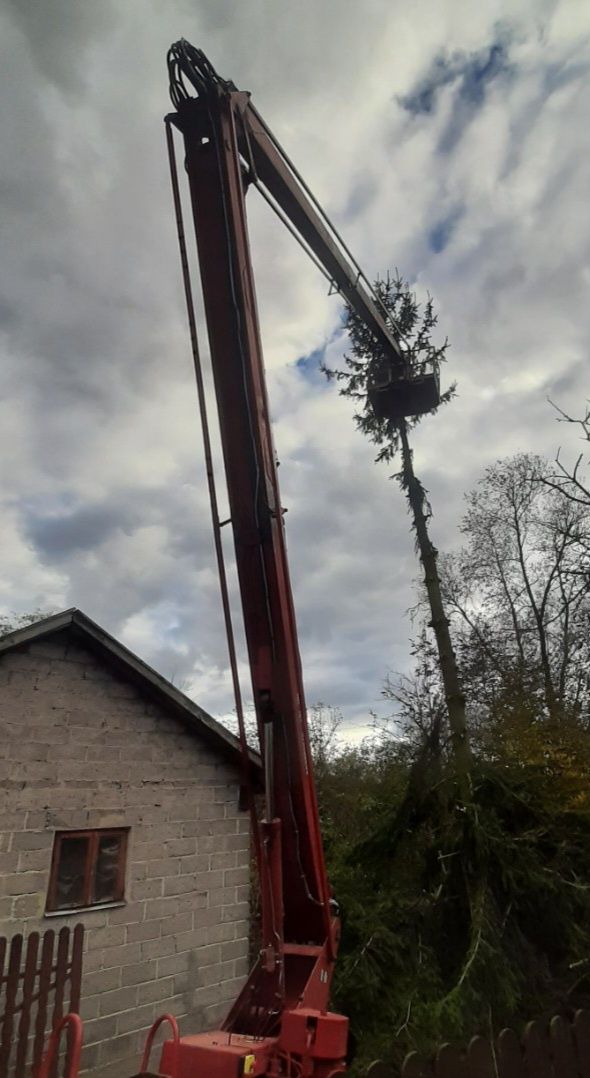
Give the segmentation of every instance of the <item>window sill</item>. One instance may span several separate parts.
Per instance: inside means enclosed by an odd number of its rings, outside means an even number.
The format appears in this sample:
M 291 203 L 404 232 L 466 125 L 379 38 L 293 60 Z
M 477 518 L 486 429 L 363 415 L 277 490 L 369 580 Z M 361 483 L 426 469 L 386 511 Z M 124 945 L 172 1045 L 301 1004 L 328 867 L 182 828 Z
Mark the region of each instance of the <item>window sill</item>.
M 126 900 L 121 900 L 108 903 L 102 903 L 84 907 L 80 907 L 57 910 L 45 911 L 43 915 L 46 918 L 52 918 L 79 915 L 105 910 L 109 910 L 123 907 L 127 905 Z

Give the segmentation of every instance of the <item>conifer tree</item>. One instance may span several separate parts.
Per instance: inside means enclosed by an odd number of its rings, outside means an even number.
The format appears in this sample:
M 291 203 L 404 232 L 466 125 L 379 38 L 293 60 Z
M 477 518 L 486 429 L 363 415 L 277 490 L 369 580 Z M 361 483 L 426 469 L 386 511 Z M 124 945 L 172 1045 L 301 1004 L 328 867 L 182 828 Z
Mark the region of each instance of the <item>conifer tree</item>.
M 409 433 L 420 420 L 419 416 L 395 420 L 378 418 L 374 413 L 368 396 L 369 387 L 382 378 L 391 362 L 362 320 L 351 307 L 347 309 L 346 324 L 351 346 L 340 369 L 323 368 L 326 377 L 337 380 L 340 394 L 353 400 L 356 407 L 354 418 L 357 428 L 379 449 L 375 461 L 390 463 L 399 457 L 401 466 L 394 476 L 405 494 L 413 523 L 417 546 L 424 573 L 424 581 L 430 612 L 430 624 L 435 637 L 446 705 L 458 790 L 464 801 L 469 800 L 470 776 L 470 750 L 466 722 L 465 701 L 443 601 L 437 562 L 438 553 L 430 537 L 429 524 L 432 513 L 425 489 L 415 473 Z M 430 296 L 422 308 L 405 280 L 397 274 L 375 282 L 376 292 L 389 315 L 393 335 L 398 339 L 411 376 L 419 376 L 445 361 L 448 340 L 438 346 L 433 343 L 432 335 L 438 322 Z M 456 389 L 453 384 L 441 397 L 438 407 L 453 398 Z

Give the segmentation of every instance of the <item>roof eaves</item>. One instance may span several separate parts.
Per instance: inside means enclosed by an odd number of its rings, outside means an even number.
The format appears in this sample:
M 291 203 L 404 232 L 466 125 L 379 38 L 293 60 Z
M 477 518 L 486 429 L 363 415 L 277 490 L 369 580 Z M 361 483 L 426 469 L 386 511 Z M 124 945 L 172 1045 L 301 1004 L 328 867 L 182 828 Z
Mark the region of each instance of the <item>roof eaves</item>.
M 69 609 L 47 617 L 20 628 L 16 629 L 0 638 L 0 652 L 25 644 L 30 641 L 60 630 L 72 624 L 75 615 L 82 613 L 75 608 Z

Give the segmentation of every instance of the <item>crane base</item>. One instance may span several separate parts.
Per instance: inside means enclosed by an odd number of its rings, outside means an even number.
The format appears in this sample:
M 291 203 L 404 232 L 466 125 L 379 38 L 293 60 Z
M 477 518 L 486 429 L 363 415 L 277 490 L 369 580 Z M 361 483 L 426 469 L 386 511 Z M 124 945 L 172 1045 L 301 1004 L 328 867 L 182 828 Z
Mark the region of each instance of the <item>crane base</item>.
M 171 1040 L 164 1043 L 159 1069 L 164 1075 L 172 1075 L 176 1078 L 251 1078 L 267 1073 L 270 1056 L 276 1048 L 276 1037 L 256 1038 L 232 1034 L 222 1030 L 181 1037 L 177 1045 Z
M 267 1075 L 291 1074 L 291 1062 L 296 1074 L 314 1075 L 321 1078 L 344 1071 L 348 1028 L 348 1019 L 336 1014 L 301 1008 L 285 1012 L 280 1036 L 260 1038 L 219 1030 L 181 1037 L 178 1041 L 171 1040 L 164 1042 L 158 1073 L 176 1078 L 256 1078 Z

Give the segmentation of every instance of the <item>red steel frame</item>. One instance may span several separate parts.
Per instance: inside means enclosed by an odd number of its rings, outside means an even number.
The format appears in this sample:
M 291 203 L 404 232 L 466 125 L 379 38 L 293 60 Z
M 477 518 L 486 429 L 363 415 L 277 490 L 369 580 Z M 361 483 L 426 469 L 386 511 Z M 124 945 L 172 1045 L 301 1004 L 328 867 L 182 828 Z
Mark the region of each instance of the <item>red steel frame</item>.
M 204 55 L 184 41 L 170 49 L 171 95 L 177 110 L 167 118 L 183 135 L 217 403 L 239 583 L 265 779 L 265 817 L 256 823 L 261 895 L 261 956 L 220 1031 L 181 1039 L 173 1054 L 179 1078 L 207 1072 L 207 1078 L 233 1078 L 238 1073 L 288 1073 L 326 1075 L 345 1068 L 347 1019 L 326 1012 L 339 934 L 339 921 L 330 893 L 324 861 L 307 727 L 305 700 L 266 386 L 246 217 L 245 190 L 249 181 L 260 180 L 350 304 L 360 313 L 383 349 L 399 364 L 400 351 L 356 264 L 335 240 L 316 205 L 248 98 L 216 75 Z M 171 1047 L 165 1046 L 160 1069 L 172 1064 Z

